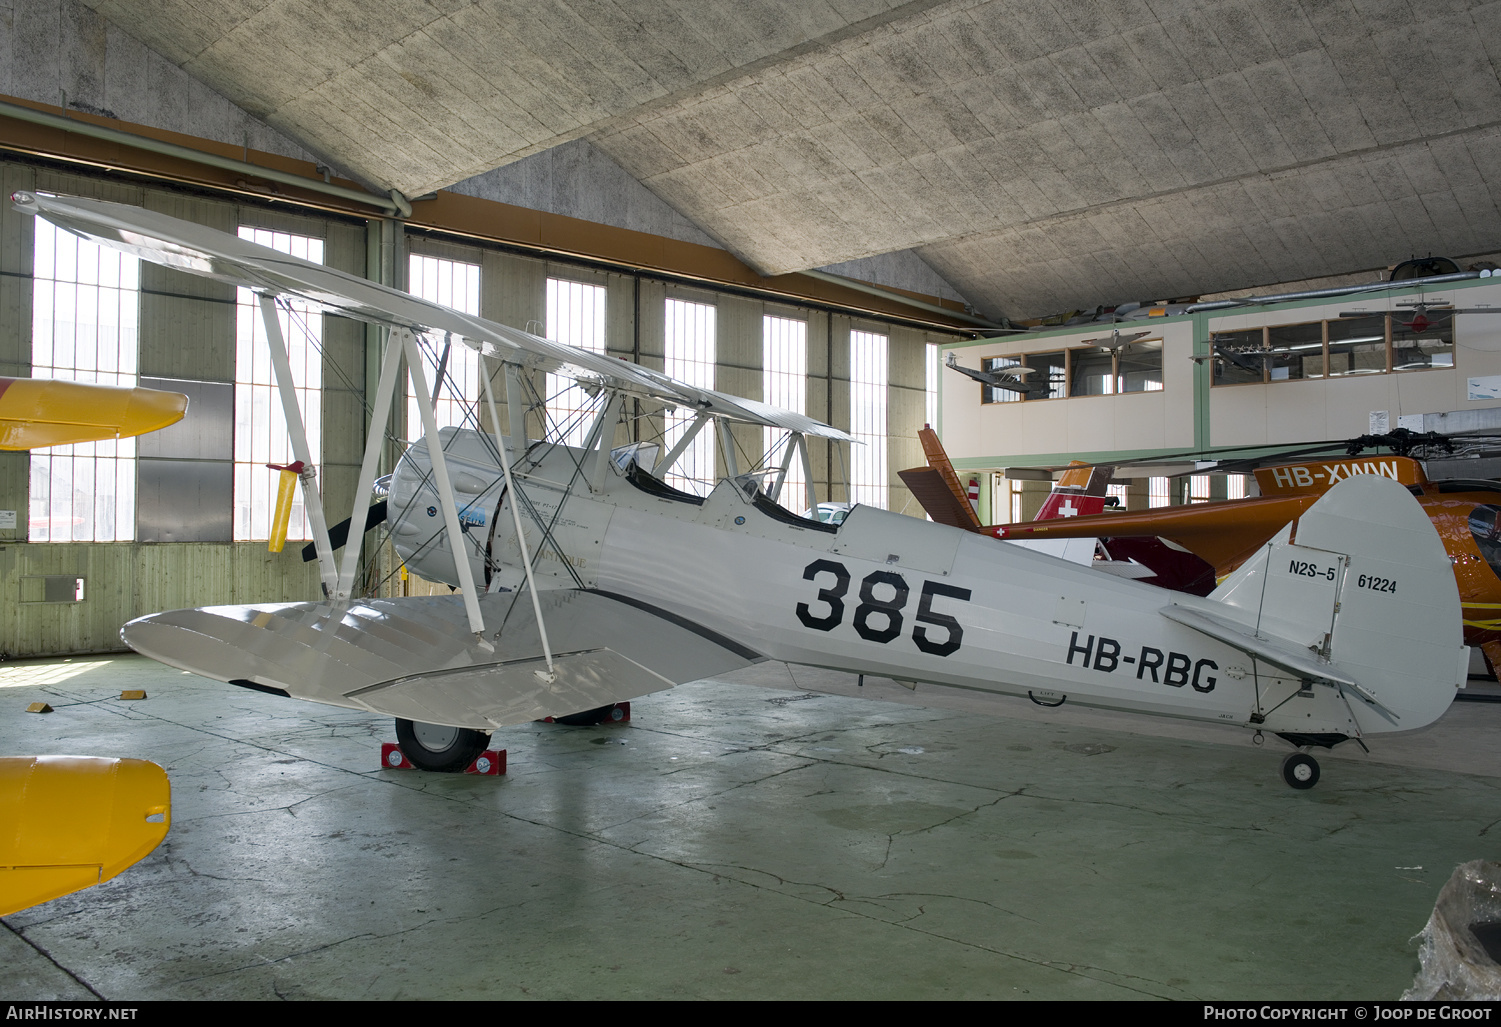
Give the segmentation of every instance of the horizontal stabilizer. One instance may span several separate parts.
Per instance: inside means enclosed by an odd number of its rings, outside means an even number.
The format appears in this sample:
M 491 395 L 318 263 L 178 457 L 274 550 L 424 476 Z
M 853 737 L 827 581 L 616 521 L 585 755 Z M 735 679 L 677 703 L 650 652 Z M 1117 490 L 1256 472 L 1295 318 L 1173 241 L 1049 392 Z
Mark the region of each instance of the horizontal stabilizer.
M 558 590 L 539 595 L 555 666 L 549 676 L 531 603 L 511 592 L 482 595 L 480 603 L 486 624 L 501 626 L 492 643 L 469 632 L 461 596 L 448 596 L 216 607 L 164 612 L 135 620 L 122 628 L 122 637 L 134 650 L 169 665 L 213 678 L 294 697 L 425 722 L 484 730 L 599 707 L 747 666 L 760 658 L 755 652 L 659 609 L 602 591 Z
M 1248 560 L 1205 600 L 1182 597 L 1160 611 L 1164 616 L 1254 657 L 1249 671 L 1258 682 L 1258 703 L 1268 730 L 1302 732 L 1301 723 L 1320 712 L 1317 696 L 1309 706 L 1278 699 L 1279 690 L 1302 682 L 1329 685 L 1345 699 L 1350 725 L 1343 734 L 1416 729 L 1433 722 L 1447 709 L 1465 675 L 1468 655 L 1460 636 L 1460 603 L 1452 566 L 1431 520 L 1403 485 L 1384 476 L 1361 474 L 1338 482 Z
M 1189 627 L 1280 668 L 1296 677 L 1353 688 L 1369 701 L 1380 705 L 1373 697 L 1365 693 L 1354 678 L 1327 663 L 1320 661 L 1307 650 L 1300 651 L 1288 645 L 1257 636 L 1238 624 L 1201 612 L 1170 604 L 1159 611 L 1164 617 Z

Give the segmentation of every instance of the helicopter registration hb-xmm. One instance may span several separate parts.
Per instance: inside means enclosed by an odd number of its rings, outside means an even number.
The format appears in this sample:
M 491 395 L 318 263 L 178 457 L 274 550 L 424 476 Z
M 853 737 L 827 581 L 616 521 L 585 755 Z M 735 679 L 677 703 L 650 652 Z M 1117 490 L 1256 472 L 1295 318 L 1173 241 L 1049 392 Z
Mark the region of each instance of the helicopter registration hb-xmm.
M 405 353 L 426 434 L 404 454 L 390 485 L 391 539 L 417 573 L 461 588 L 456 596 L 373 599 L 353 595 L 359 544 L 347 545 L 337 566 L 312 474 L 303 477 L 326 598 L 313 602 L 211 607 L 154 614 L 128 623 L 121 634 L 131 647 L 172 667 L 279 694 L 393 716 L 414 763 L 453 770 L 496 728 L 622 701 L 768 659 L 1013 696 L 1229 724 L 1280 735 L 1299 748 L 1426 726 L 1447 710 L 1466 669 L 1454 575 L 1431 523 L 1401 484 L 1370 475 L 1339 483 L 1205 598 L 1153 588 L 943 526 L 860 505 L 838 526 L 801 518 L 775 502 L 796 455 L 811 482 L 806 436 L 848 441 L 847 434 L 800 415 L 679 382 L 651 370 L 559 344 L 151 211 L 99 201 L 15 193 L 16 207 L 84 236 L 170 266 L 257 291 L 296 457 L 313 467 L 290 386 L 275 303 L 293 299 L 391 328 L 351 522 L 364 522 L 401 356 Z M 677 490 L 663 480 L 698 431 L 759 424 L 789 432 L 780 467 L 763 474 L 730 474 L 705 498 Z M 478 349 L 493 434 L 436 427 L 417 342 L 421 335 Z M 567 374 L 596 393 L 598 412 L 582 447 L 526 438 L 524 395 L 535 370 Z M 670 448 L 612 445 L 628 399 L 695 414 Z M 1282 768 L 1293 787 L 1311 787 L 1319 766 L 1299 751 Z M 489 360 L 504 367 L 509 431 L 505 433 L 490 387 Z

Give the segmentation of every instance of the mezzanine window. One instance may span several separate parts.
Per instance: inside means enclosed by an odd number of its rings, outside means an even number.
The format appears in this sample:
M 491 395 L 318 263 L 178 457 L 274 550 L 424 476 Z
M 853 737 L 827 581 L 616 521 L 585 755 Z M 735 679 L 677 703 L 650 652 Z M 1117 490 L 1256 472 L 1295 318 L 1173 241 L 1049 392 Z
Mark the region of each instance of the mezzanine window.
M 1333 378 L 1454 367 L 1454 341 L 1452 319 L 1442 318 L 1415 329 L 1394 315 L 1374 314 L 1366 316 L 1260 327 L 1211 334 L 1213 385 L 1264 383 L 1315 378 Z
M 1102 345 L 1049 352 L 981 358 L 981 370 L 1028 367 L 1030 371 L 1019 378 L 1030 387 L 1026 393 L 982 385 L 982 404 L 1158 391 L 1163 387 L 1162 371 L 1163 345 L 1161 338 L 1136 341 L 1114 347 Z

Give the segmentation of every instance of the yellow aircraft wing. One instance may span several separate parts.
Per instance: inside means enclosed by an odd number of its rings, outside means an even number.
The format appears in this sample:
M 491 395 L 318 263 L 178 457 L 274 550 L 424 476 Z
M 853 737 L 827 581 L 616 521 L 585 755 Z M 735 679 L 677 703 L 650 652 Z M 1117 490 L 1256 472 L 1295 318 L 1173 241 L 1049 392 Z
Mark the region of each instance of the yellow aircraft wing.
M 162 841 L 170 825 L 170 785 L 162 767 L 140 759 L 67 756 L 0 757 L 0 917 L 108 880 L 146 856 Z
M 184 418 L 189 400 L 184 394 L 134 387 L 118 387 L 62 380 L 0 377 L 0 450 L 23 450 L 67 444 L 129 437 L 164 428 Z

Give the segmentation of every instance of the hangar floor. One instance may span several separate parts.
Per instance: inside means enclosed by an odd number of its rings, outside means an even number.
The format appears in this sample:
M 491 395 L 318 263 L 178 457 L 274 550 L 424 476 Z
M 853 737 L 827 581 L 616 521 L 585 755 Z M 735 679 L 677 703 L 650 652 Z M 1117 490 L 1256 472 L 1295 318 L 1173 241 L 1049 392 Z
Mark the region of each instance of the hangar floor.
M 0 994 L 12 999 L 771 998 L 1397 998 L 1419 968 L 1414 942 L 1455 864 L 1498 855 L 1493 830 L 1501 821 L 1501 704 L 1458 703 L 1440 723 L 1413 736 L 1322 759 L 1324 778 L 1313 791 L 1292 792 L 1279 779 L 1280 741 L 1256 750 L 1242 732 L 923 690 L 872 680 L 859 692 L 850 676 L 763 665 L 726 680 L 695 683 L 635 703 L 632 723 L 591 729 L 534 724 L 498 733 L 511 769 L 502 779 L 379 770 L 379 741 L 395 738 L 390 721 L 276 698 L 177 673 L 135 656 L 16 662 L 0 667 L 0 752 L 146 756 L 168 768 L 174 791 L 173 826 L 162 847 L 114 881 L 0 920 Z M 127 686 L 147 689 L 144 703 L 111 698 Z M 52 715 L 21 714 L 36 699 L 56 707 Z

